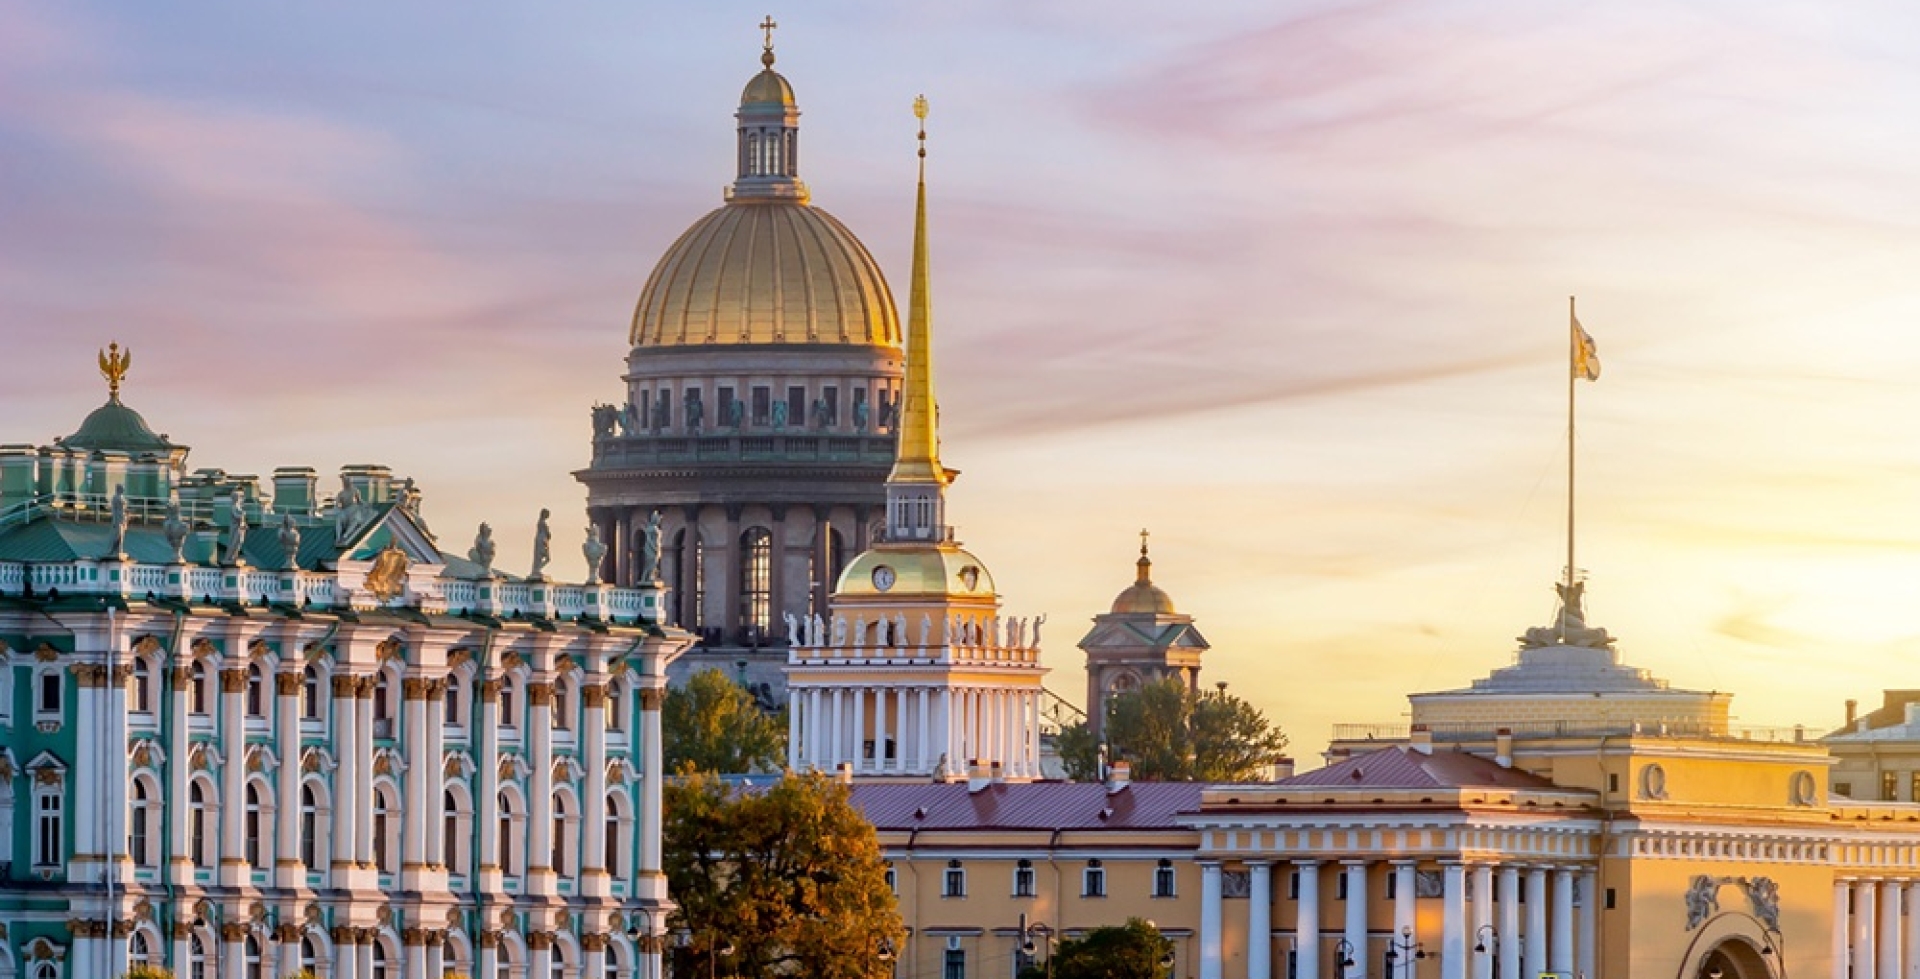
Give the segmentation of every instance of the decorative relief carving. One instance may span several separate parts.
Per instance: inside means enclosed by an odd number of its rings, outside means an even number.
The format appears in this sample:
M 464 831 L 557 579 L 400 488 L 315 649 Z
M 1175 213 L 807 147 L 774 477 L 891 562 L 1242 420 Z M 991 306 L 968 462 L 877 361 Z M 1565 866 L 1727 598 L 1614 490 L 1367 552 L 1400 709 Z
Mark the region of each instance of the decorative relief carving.
M 554 666 L 554 672 L 561 674 L 565 674 L 573 672 L 580 667 L 570 654 L 564 654 L 556 659 Z
M 1440 871 L 1430 871 L 1420 870 L 1415 872 L 1415 893 L 1417 898 L 1439 898 L 1443 896 L 1444 886 L 1444 874 Z
M 605 684 L 589 683 L 582 686 L 581 691 L 583 705 L 589 709 L 604 708 L 607 700 L 607 690 Z
M 281 696 L 296 696 L 300 694 L 304 679 L 302 672 L 281 672 L 275 674 L 276 693 Z
M 59 658 L 60 652 L 48 643 L 43 642 L 35 648 L 33 655 L 35 660 L 39 662 L 53 662 Z
M 657 711 L 662 709 L 666 696 L 666 690 L 662 688 L 643 688 L 638 691 L 642 711 Z
M 1692 879 L 1684 898 L 1688 916 L 1686 930 L 1692 931 L 1720 912 L 1718 893 L 1721 886 L 1731 884 L 1741 887 L 1746 894 L 1754 916 L 1767 929 L 1774 932 L 1779 931 L 1779 887 L 1777 882 L 1768 877 L 1757 877 L 1696 875 Z
M 357 678 L 343 673 L 336 673 L 331 679 L 332 691 L 336 697 L 349 698 L 354 697 L 357 689 Z
M 525 665 L 525 661 L 521 654 L 516 651 L 507 651 L 502 656 L 501 661 L 503 668 L 510 669 L 519 667 Z
M 549 682 L 534 681 L 527 685 L 527 691 L 529 703 L 534 706 L 550 706 L 553 698 L 553 684 Z
M 405 661 L 404 648 L 400 640 L 396 638 L 389 638 L 379 643 L 376 648 L 376 657 L 378 661 L 383 662 L 391 660 Z
M 450 670 L 456 669 L 473 659 L 473 654 L 471 650 L 463 647 L 453 649 L 448 653 L 446 666 Z
M 1640 769 L 1640 788 L 1642 798 L 1656 801 L 1668 798 L 1665 769 L 1657 763 L 1649 763 Z
M 1221 873 L 1221 893 L 1223 898 L 1248 898 L 1251 892 L 1250 873 L 1244 870 L 1226 870 Z
M 222 693 L 242 693 L 246 688 L 248 675 L 246 670 L 241 668 L 222 669 L 219 674 Z

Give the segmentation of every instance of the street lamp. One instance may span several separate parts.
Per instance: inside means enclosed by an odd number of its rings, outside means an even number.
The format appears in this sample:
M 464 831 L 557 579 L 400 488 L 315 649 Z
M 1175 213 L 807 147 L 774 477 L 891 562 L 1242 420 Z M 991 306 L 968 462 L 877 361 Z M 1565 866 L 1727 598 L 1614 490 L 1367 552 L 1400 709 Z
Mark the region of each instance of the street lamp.
M 1426 957 L 1423 945 L 1414 939 L 1412 928 L 1408 926 L 1402 928 L 1400 938 L 1390 939 L 1385 957 L 1389 977 L 1397 965 L 1404 970 L 1402 975 L 1411 976 L 1415 961 Z
M 1022 941 L 1021 951 L 1030 965 L 1038 949 L 1033 936 L 1038 933 L 1046 944 L 1048 953 L 1044 965 L 1045 976 L 1051 977 L 1051 951 L 1053 939 L 1053 930 L 1043 922 L 1030 921 L 1023 912 L 1019 917 L 1019 933 Z
M 1477 953 L 1484 954 L 1497 946 L 1498 934 L 1493 924 L 1486 924 L 1479 927 L 1476 932 L 1476 944 L 1473 950 Z
M 1345 979 L 1347 970 L 1355 966 L 1354 954 L 1356 950 L 1353 944 L 1344 938 L 1337 941 L 1335 949 L 1334 979 Z

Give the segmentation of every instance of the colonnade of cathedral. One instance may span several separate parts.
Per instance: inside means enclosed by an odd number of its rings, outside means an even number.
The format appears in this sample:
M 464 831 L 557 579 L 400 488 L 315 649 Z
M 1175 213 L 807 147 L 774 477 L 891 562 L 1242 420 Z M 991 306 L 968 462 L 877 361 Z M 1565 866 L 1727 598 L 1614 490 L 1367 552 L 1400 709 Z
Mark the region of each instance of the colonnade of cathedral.
M 1291 974 L 1301 979 L 1398 979 L 1412 975 L 1415 957 L 1438 957 L 1440 979 L 1520 979 L 1548 973 L 1595 976 L 1598 924 L 1595 867 L 1586 864 L 1437 861 L 1442 909 L 1437 933 L 1424 928 L 1415 912 L 1420 887 L 1417 873 L 1436 864 L 1408 859 L 1298 859 L 1289 861 L 1240 860 L 1246 880 L 1247 979 L 1283 979 L 1289 972 L 1273 967 L 1273 938 L 1281 938 L 1293 956 Z M 1200 979 L 1233 979 L 1224 970 L 1225 865 L 1219 860 L 1201 860 Z M 1383 864 L 1391 878 L 1391 927 L 1383 932 L 1370 917 L 1369 872 Z M 1276 869 L 1296 874 L 1287 890 L 1296 907 L 1289 924 L 1275 922 L 1273 890 Z M 1334 904 L 1341 905 L 1336 924 L 1328 924 L 1329 877 Z
M 841 764 L 849 764 L 854 775 L 927 775 L 963 773 L 974 758 L 1003 760 L 1002 777 L 1039 778 L 1039 742 L 1043 690 L 907 682 L 842 685 L 805 682 L 789 686 L 789 766 L 797 770 L 836 771 Z

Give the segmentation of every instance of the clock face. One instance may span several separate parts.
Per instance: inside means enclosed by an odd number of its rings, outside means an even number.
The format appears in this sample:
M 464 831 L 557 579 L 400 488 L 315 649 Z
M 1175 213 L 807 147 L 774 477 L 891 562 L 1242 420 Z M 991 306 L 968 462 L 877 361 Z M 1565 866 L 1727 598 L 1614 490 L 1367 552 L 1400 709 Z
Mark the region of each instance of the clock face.
M 896 573 L 890 566 L 880 565 L 874 568 L 872 572 L 872 582 L 877 589 L 883 592 L 890 590 L 896 582 Z

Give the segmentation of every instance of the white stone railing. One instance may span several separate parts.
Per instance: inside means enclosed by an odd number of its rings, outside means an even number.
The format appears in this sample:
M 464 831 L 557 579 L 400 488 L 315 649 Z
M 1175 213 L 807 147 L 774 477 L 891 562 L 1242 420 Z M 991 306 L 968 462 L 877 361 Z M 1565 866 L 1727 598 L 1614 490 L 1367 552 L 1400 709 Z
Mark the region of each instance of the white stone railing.
M 833 620 L 798 623 L 789 635 L 800 640 L 790 646 L 789 662 L 873 665 L 932 663 L 971 666 L 994 665 L 1038 665 L 1040 658 L 1039 629 L 1045 617 L 1034 620 L 1030 635 L 1027 620 L 1003 619 L 999 617 L 957 618 L 941 622 L 925 619 L 914 633 L 897 617 L 869 622 L 860 617 L 835 616 Z M 921 638 L 916 644 L 896 641 L 910 637 Z
M 382 602 L 365 587 L 365 569 L 322 572 L 81 560 L 58 563 L 0 562 L 0 594 L 21 595 L 30 587 L 34 593 L 148 595 L 194 602 L 207 600 L 254 605 L 288 605 L 336 608 L 346 602 L 363 611 L 384 607 L 417 607 L 428 612 L 564 619 L 582 617 L 623 622 L 660 621 L 664 589 L 658 586 L 640 589 L 534 581 L 441 579 L 432 566 L 415 566 L 399 596 Z

